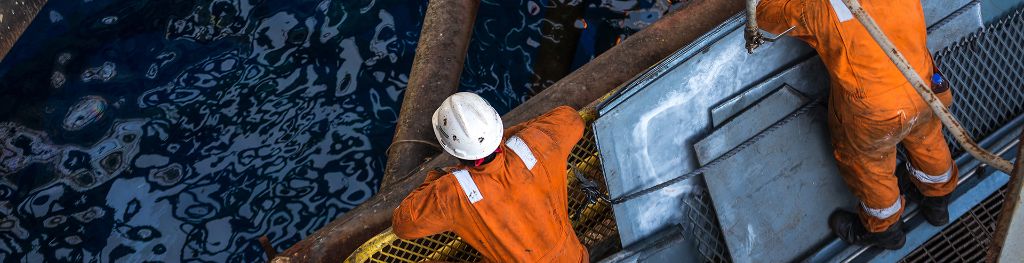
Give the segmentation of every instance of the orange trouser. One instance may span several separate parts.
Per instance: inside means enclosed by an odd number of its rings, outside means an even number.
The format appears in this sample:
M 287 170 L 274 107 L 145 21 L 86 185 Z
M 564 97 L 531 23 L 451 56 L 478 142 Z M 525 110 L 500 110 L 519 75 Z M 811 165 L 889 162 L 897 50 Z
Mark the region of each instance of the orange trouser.
M 958 173 L 941 131 L 941 122 L 919 95 L 908 84 L 903 86 L 874 94 L 870 97 L 861 97 L 833 88 L 828 106 L 830 127 L 835 158 L 844 181 L 861 201 L 859 212 L 862 223 L 870 232 L 880 232 L 885 230 L 899 219 L 905 205 L 900 193 L 895 173 L 896 165 L 896 145 L 901 142 L 906 149 L 909 156 L 910 178 L 924 196 L 943 196 L 952 192 L 956 186 Z M 947 107 L 952 101 L 952 91 L 937 94 Z

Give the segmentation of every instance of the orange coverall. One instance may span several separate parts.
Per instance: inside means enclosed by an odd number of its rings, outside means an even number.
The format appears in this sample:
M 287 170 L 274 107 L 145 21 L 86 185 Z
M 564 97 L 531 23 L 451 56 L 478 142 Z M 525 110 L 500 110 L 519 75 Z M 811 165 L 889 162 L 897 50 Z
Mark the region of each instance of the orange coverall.
M 859 212 L 862 223 L 871 232 L 882 232 L 898 220 L 905 204 L 900 194 L 894 172 L 896 168 L 896 145 L 902 142 L 908 153 L 912 181 L 925 196 L 943 196 L 952 192 L 956 185 L 958 172 L 942 134 L 940 121 L 856 18 L 852 16 L 841 0 L 761 0 L 758 5 L 758 23 L 767 31 L 778 34 L 795 25 L 790 35 L 804 41 L 816 50 L 830 73 L 831 87 L 828 106 L 829 124 L 834 152 L 842 177 L 852 191 L 861 201 Z M 927 32 L 920 0 L 865 0 L 860 2 L 923 79 L 928 80 L 934 71 L 931 56 L 926 46 Z M 950 91 L 937 94 L 947 106 L 953 101 Z
M 589 262 L 588 253 L 577 238 L 569 220 L 567 184 L 567 159 L 576 142 L 582 137 L 584 122 L 571 107 L 562 106 L 532 120 L 505 130 L 505 142 L 499 146 L 501 150 L 491 162 L 477 167 L 456 166 L 446 173 L 431 170 L 423 184 L 407 196 L 393 213 L 393 232 L 402 239 L 415 239 L 451 230 L 481 253 L 487 262 Z

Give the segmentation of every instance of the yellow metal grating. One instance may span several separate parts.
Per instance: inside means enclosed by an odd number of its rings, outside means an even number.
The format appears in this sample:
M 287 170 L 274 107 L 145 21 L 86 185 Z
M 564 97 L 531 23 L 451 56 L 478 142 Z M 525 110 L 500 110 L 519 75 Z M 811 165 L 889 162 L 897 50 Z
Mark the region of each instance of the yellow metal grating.
M 570 216 L 579 211 L 580 216 L 572 217 L 572 225 L 581 243 L 586 246 L 592 255 L 606 253 L 618 247 L 618 234 L 611 206 L 606 200 L 600 200 L 593 204 L 587 205 L 586 195 L 581 188 L 573 170 L 597 183 L 602 192 L 608 193 L 601 167 L 600 158 L 594 136 L 589 124 L 593 120 L 584 115 L 588 123 L 582 139 L 577 143 L 568 159 L 570 164 L 567 172 Z M 444 233 L 414 240 L 401 240 L 388 229 L 365 243 L 352 254 L 345 262 L 355 263 L 370 262 L 411 262 L 434 261 L 459 262 L 480 262 L 481 255 L 453 233 Z

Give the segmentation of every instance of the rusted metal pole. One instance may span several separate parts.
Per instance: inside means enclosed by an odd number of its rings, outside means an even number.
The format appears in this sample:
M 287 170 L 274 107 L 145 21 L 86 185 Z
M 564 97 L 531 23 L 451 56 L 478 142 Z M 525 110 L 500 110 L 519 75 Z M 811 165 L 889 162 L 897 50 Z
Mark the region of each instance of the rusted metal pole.
M 269 239 L 266 235 L 258 237 L 258 240 L 268 259 L 272 259 L 276 256 L 278 252 L 273 247 Z
M 756 11 L 758 0 L 746 0 L 745 16 L 747 20 L 745 24 L 744 36 L 748 53 L 754 53 L 752 51 L 764 43 L 763 37 L 757 24 Z
M 0 62 L 3 59 L 13 46 L 16 41 L 32 22 L 37 14 L 45 4 L 47 0 L 13 0 L 11 1 L 4 1 L 0 2 Z
M 506 125 L 519 123 L 537 116 L 561 105 L 580 108 L 594 101 L 672 53 L 688 44 L 742 10 L 744 2 L 732 0 L 694 0 L 687 5 L 663 18 L 614 47 L 503 116 Z M 443 153 L 420 166 L 404 179 L 397 181 L 385 192 L 378 193 L 369 200 L 335 220 L 279 255 L 274 262 L 332 262 L 347 256 L 365 241 L 390 226 L 393 211 L 407 194 L 422 183 L 427 172 L 435 167 L 455 165 L 455 158 Z
M 436 143 L 430 120 L 435 109 L 440 106 L 444 99 L 458 91 L 459 82 L 479 5 L 479 0 L 431 0 L 428 4 L 407 87 L 404 92 L 404 96 L 392 143 L 386 152 L 388 156 L 385 173 L 380 187 L 382 191 L 420 165 L 427 159 L 435 156 L 441 152 L 440 146 Z
M 548 1 L 550 5 L 545 12 L 545 18 L 542 22 L 540 43 L 532 66 L 534 73 L 533 82 L 531 87 L 532 95 L 544 90 L 572 72 L 571 68 L 582 30 L 586 25 L 582 18 L 586 4 L 581 1 L 577 3 L 572 1 Z M 580 23 L 578 28 L 576 24 Z
M 791 27 L 785 31 L 775 36 L 767 37 L 763 34 L 758 25 L 756 15 L 757 17 L 756 8 L 759 0 L 746 0 L 745 16 L 746 20 L 744 32 L 745 44 L 748 54 L 752 54 L 757 48 L 767 42 L 775 42 L 784 35 L 795 29 L 796 25 Z
M 1007 174 L 1011 174 L 1012 164 L 1008 161 L 980 147 L 967 133 L 925 82 L 910 65 L 902 54 L 888 38 L 876 23 L 861 6 L 858 0 L 842 0 L 852 13 L 884 51 L 886 54 L 939 118 L 946 128 L 963 148 L 975 158 Z
M 999 215 L 992 241 L 988 253 L 988 262 L 1008 262 L 1024 258 L 1024 251 L 1022 251 L 1020 246 L 1024 245 L 1024 216 L 1024 200 L 1020 197 L 1024 190 L 1024 166 L 1020 160 L 1024 160 L 1024 132 L 1022 132 L 1018 146 L 1018 151 L 1012 175 L 1010 181 L 1007 186 L 1007 190 L 1002 209 Z M 1003 249 L 1008 245 L 1010 249 Z

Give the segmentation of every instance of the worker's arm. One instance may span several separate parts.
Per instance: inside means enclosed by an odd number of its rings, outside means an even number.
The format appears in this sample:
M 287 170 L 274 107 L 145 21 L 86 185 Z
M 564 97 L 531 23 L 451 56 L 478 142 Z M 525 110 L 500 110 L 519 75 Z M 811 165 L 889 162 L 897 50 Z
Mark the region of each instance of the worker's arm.
M 424 181 L 425 184 L 428 183 L 432 182 L 438 179 L 442 176 L 450 172 L 441 168 L 435 168 L 435 169 L 428 171 Z
M 568 156 L 573 148 L 583 135 L 585 124 L 578 112 L 567 106 L 560 106 L 530 121 L 527 126 L 519 133 L 531 133 L 527 135 L 521 137 L 537 140 L 535 141 L 526 141 L 534 149 L 536 155 L 549 155 L 543 158 L 552 158 L 563 159 Z
M 450 221 L 445 212 L 447 203 L 451 201 L 446 199 L 445 188 L 441 181 L 436 180 L 440 177 L 436 171 L 432 171 L 428 173 L 428 180 L 408 195 L 395 210 L 393 214 L 392 225 L 392 230 L 399 238 L 406 239 L 413 239 L 420 238 L 450 230 L 448 223 Z
M 514 134 L 519 132 L 528 126 L 533 126 L 532 124 L 545 119 L 544 117 L 557 110 L 561 112 L 565 112 L 566 110 L 571 111 L 578 116 L 578 112 L 571 107 L 567 106 L 559 106 L 546 113 L 542 115 L 521 123 L 515 125 L 511 127 L 505 129 L 505 134 L 510 134 L 508 135 Z
M 808 36 L 809 32 L 804 21 L 804 0 L 759 0 L 757 7 L 757 21 L 760 28 L 772 34 L 780 34 L 790 28 L 795 26 L 795 28 L 786 35 L 801 38 Z

